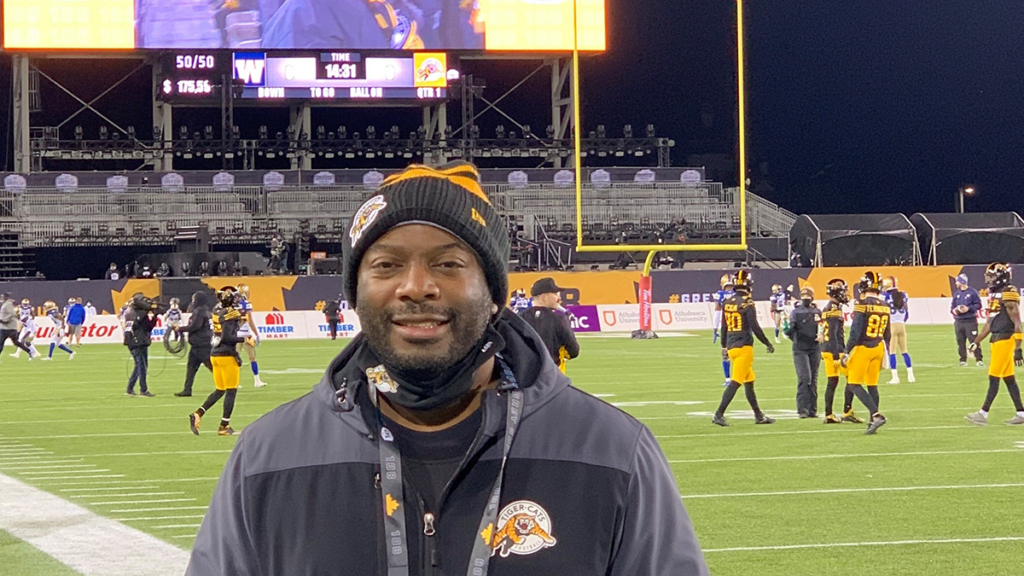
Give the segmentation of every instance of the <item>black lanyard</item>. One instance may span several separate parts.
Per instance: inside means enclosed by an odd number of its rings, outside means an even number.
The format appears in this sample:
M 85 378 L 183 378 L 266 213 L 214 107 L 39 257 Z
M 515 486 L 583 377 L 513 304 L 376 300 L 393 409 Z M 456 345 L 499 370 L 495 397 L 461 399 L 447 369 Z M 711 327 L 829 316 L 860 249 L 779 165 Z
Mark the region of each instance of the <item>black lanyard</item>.
M 378 442 L 381 468 L 380 485 L 383 507 L 388 568 L 388 576 L 409 576 L 409 567 L 406 524 L 404 510 L 405 503 L 402 470 L 401 455 L 392 433 L 383 423 L 378 412 L 378 420 L 380 424 L 380 438 Z M 501 390 L 511 390 L 508 398 L 503 455 L 499 471 L 479 524 L 467 572 L 467 576 L 487 576 L 492 550 L 492 542 L 499 506 L 504 474 L 510 451 L 521 418 L 523 405 L 523 393 L 519 389 L 512 371 L 504 360 L 497 357 L 504 376 Z

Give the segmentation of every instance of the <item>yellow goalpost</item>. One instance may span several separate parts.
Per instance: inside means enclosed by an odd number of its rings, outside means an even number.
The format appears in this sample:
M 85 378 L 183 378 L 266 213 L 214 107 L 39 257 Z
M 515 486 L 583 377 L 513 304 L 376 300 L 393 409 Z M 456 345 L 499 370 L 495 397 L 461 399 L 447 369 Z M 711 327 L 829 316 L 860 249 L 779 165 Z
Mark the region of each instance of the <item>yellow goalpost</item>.
M 740 224 L 740 242 L 736 244 L 655 245 L 584 245 L 583 240 L 582 211 L 583 207 L 582 194 L 583 190 L 581 162 L 581 142 L 582 132 L 581 123 L 579 54 L 578 39 L 578 24 L 575 12 L 578 0 L 574 0 L 573 96 L 574 132 L 575 142 L 574 153 L 576 212 L 576 252 L 650 252 L 644 268 L 644 277 L 648 276 L 654 252 L 747 251 L 746 185 L 745 58 L 743 12 L 743 0 L 736 0 L 737 44 L 738 88 L 739 178 Z

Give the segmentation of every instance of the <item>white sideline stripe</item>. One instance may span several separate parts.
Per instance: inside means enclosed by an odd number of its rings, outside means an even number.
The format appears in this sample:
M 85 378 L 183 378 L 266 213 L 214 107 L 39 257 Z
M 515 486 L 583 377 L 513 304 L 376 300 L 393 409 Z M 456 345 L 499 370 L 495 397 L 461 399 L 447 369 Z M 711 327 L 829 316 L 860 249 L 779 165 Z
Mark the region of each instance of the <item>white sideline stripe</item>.
M 118 518 L 117 520 L 122 522 L 135 521 L 159 521 L 166 520 L 189 519 L 201 519 L 205 517 L 205 515 L 177 515 L 175 516 L 162 516 L 142 517 Z
M 781 431 L 773 432 L 746 432 L 724 433 L 718 432 L 675 435 L 655 435 L 659 439 L 706 437 L 715 437 L 726 438 L 734 436 L 756 436 L 779 435 L 806 434 L 833 433 L 845 431 L 849 434 L 852 429 L 861 425 L 843 425 L 827 427 L 823 425 L 821 429 L 813 430 Z M 929 430 L 976 428 L 972 425 L 945 425 L 943 426 L 903 427 L 886 427 L 884 430 L 886 434 L 893 432 Z
M 778 546 L 742 547 L 707 549 L 702 552 L 709 553 L 757 551 L 772 551 L 825 548 L 844 547 L 920 545 L 998 542 L 1009 542 L 1024 541 L 1024 537 L 1013 536 L 1009 537 L 970 538 L 956 539 L 928 539 L 893 541 L 859 542 L 784 545 Z
M 171 536 L 171 538 L 176 539 L 193 538 L 193 539 L 198 535 L 196 534 L 186 534 L 184 535 L 177 535 Z
M 0 473 L 0 507 L 5 511 L 0 516 L 0 528 L 31 545 L 80 573 L 92 576 L 132 576 L 143 574 L 150 576 L 179 576 L 184 573 L 189 557 L 188 552 L 145 533 L 113 520 L 99 516 L 75 504 L 6 476 Z
M 930 412 L 949 411 L 953 412 L 970 411 L 976 409 L 976 407 L 952 407 L 948 408 L 913 408 L 885 410 L 891 415 L 896 415 L 913 412 Z M 666 416 L 636 416 L 636 418 L 642 421 L 687 419 L 697 417 L 704 417 L 703 413 L 698 414 L 692 413 L 681 414 Z M 787 410 L 764 410 L 770 414 L 780 412 L 784 412 L 790 414 L 795 415 L 797 411 Z M 817 417 L 816 420 L 821 420 L 821 417 Z M 813 421 L 816 419 L 808 419 Z
M 175 492 L 151 492 L 135 493 L 113 494 L 108 493 L 106 494 L 80 495 L 71 495 L 70 497 L 87 499 L 88 498 L 99 498 L 112 497 L 116 498 L 121 497 L 134 497 L 161 496 L 180 495 L 185 493 L 181 491 Z M 128 489 L 134 489 L 134 487 L 125 487 Z
M 97 506 L 110 505 L 125 505 L 148 504 L 162 503 L 181 502 L 188 502 L 195 501 L 197 498 L 178 498 L 176 499 L 162 499 L 148 500 L 126 501 L 116 501 L 94 502 L 89 504 Z M 115 495 L 107 495 L 112 497 Z
M 979 489 L 995 489 L 1024 487 L 1024 483 L 1003 483 L 999 484 L 951 485 L 861 488 L 825 489 L 800 490 L 768 492 L 734 493 L 706 494 L 696 494 L 682 496 L 686 500 L 715 498 L 742 497 L 786 496 L 793 495 L 828 494 L 837 494 L 875 492 L 894 492 L 936 490 Z
M 71 470 L 63 470 L 59 471 L 54 471 L 32 472 L 25 472 L 21 475 L 28 476 L 39 476 L 55 474 L 66 474 L 70 472 L 76 472 Z M 94 472 L 96 473 L 107 472 L 111 471 L 107 469 L 96 469 L 94 470 L 81 470 L 77 472 L 90 473 Z
M 936 451 L 876 453 L 864 453 L 809 455 L 789 456 L 752 457 L 675 460 L 668 460 L 670 464 L 683 463 L 705 463 L 728 462 L 773 461 L 830 459 L 839 458 L 846 459 L 872 457 L 899 457 L 906 456 L 939 455 L 981 454 L 1004 453 L 1019 453 L 1021 449 L 993 449 L 991 450 Z
M 199 528 L 202 524 L 174 524 L 170 525 L 153 526 L 152 529 L 169 529 L 192 528 Z
M 60 489 L 59 492 L 73 492 L 96 491 L 109 491 L 131 489 L 142 489 L 157 488 L 157 486 L 123 486 L 119 487 L 86 488 L 64 489 Z
M 147 484 L 151 483 L 178 482 L 211 481 L 215 481 L 219 479 L 218 477 L 210 477 L 208 478 L 167 479 L 151 479 L 129 480 L 112 480 L 81 482 L 60 482 L 57 484 L 66 486 L 107 484 L 119 484 L 142 483 Z M 101 475 L 94 478 L 123 477 L 123 475 L 119 475 L 107 476 Z M 57 480 L 53 478 L 42 478 L 38 481 L 44 481 Z
M 111 513 L 135 513 L 142 512 L 161 511 L 184 510 L 195 509 L 200 510 L 204 510 L 208 508 L 208 506 L 176 506 L 172 507 L 156 507 L 148 508 L 126 509 L 119 509 L 111 510 Z

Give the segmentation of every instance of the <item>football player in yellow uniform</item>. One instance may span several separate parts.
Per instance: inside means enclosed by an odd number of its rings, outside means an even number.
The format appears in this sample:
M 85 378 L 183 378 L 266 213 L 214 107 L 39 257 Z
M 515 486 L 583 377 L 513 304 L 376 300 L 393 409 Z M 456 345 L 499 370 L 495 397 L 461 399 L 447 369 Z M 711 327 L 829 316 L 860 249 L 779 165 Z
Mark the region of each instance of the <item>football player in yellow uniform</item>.
M 846 369 L 841 366 L 841 361 L 845 355 L 845 325 L 843 305 L 849 302 L 849 290 L 846 281 L 837 278 L 829 281 L 827 285 L 829 300 L 822 313 L 821 333 L 822 349 L 822 360 L 825 367 L 827 382 L 825 397 L 825 424 L 838 424 L 844 420 L 860 422 L 852 412 L 852 390 L 846 389 L 847 398 L 844 406 L 844 415 L 842 420 L 834 415 L 833 410 L 835 393 L 838 387 L 841 375 L 847 375 Z
M 227 286 L 216 292 L 220 306 L 212 318 L 214 337 L 210 360 L 212 364 L 215 389 L 198 409 L 189 415 L 190 430 L 198 436 L 202 418 L 220 399 L 224 397 L 223 413 L 218 432 L 219 436 L 231 436 L 236 432 L 229 426 L 239 385 L 239 369 L 242 362 L 236 346 L 243 340 L 238 334 L 243 317 L 238 308 L 240 294 L 235 287 Z
M 865 434 L 875 434 L 879 428 L 886 423 L 886 419 L 879 411 L 879 397 L 877 385 L 881 368 L 886 355 L 884 343 L 888 341 L 891 335 L 889 324 L 890 316 L 890 307 L 880 296 L 882 278 L 877 272 L 869 271 L 864 274 L 859 284 L 861 299 L 855 304 L 849 339 L 846 344 L 846 356 L 842 358 L 841 365 L 848 369 L 848 387 L 857 398 L 868 408 L 871 418 Z
M 723 353 L 723 360 L 729 360 L 731 365 L 731 378 L 730 385 L 726 387 L 721 403 L 712 420 L 714 424 L 721 426 L 730 426 L 723 415 L 740 387 L 744 388 L 746 396 L 755 416 L 755 424 L 770 424 L 775 421 L 763 414 L 759 407 L 754 389 L 755 375 L 752 366 L 754 356 L 753 347 L 754 336 L 766 346 L 768 353 L 774 353 L 774 348 L 759 325 L 754 302 L 751 296 L 752 278 L 749 271 L 741 270 L 735 275 L 734 286 L 735 294 L 724 301 L 721 334 Z
M 979 425 L 986 425 L 988 413 L 999 389 L 1000 379 L 1004 381 L 1016 410 L 1016 416 L 1005 423 L 1009 425 L 1024 425 L 1024 407 L 1022 403 L 1020 390 L 1015 377 L 1015 366 L 1024 366 L 1024 355 L 1022 355 L 1022 327 L 1019 308 L 1021 298 L 1019 290 L 1011 284 L 1011 269 L 1007 264 L 994 263 L 987 268 L 985 277 L 989 292 L 989 320 L 969 348 L 972 352 L 991 334 L 991 350 L 989 372 L 989 388 L 985 401 L 981 410 L 966 416 L 967 420 Z

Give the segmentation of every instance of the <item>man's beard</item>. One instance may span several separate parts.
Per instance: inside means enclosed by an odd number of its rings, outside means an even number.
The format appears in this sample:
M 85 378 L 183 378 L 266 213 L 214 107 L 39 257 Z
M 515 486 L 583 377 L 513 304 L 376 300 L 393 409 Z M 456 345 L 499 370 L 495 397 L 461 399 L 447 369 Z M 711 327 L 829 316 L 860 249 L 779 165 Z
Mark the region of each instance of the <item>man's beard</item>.
M 418 380 L 430 380 L 438 377 L 468 355 L 482 338 L 491 319 L 491 302 L 485 298 L 461 312 L 449 307 L 439 307 L 428 304 L 410 304 L 392 309 L 372 309 L 358 303 L 356 309 L 367 344 L 380 361 L 385 365 L 401 371 Z M 392 318 L 402 315 L 437 315 L 447 319 L 451 337 L 447 351 L 437 353 L 421 353 L 403 354 L 393 347 L 391 337 L 394 326 Z

